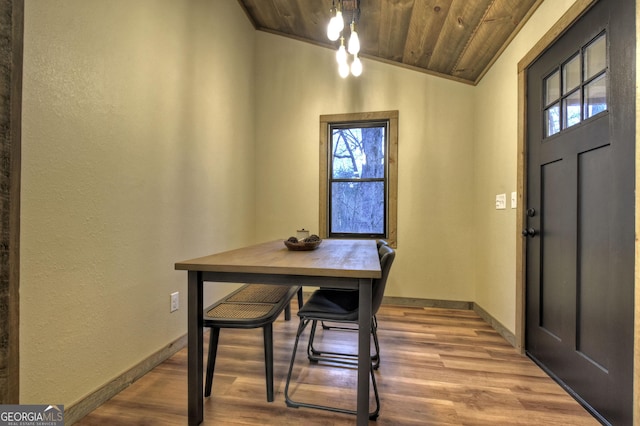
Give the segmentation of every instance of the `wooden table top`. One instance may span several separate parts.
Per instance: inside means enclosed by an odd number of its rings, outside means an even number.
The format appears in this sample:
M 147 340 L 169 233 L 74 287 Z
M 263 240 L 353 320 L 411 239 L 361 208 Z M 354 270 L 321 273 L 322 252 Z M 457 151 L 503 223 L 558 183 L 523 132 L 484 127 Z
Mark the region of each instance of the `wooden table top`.
M 175 269 L 193 271 L 249 273 L 357 278 L 381 278 L 381 272 L 378 254 L 375 240 L 349 240 L 325 239 L 317 249 L 310 251 L 290 251 L 285 246 L 283 240 L 277 240 L 175 263 Z

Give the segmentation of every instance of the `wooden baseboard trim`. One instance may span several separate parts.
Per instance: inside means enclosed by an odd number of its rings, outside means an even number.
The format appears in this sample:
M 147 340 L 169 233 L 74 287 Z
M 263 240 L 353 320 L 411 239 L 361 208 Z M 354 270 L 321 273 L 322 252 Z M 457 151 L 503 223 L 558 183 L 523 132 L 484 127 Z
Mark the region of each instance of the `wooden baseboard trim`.
M 187 335 L 185 334 L 152 355 L 113 380 L 74 404 L 65 407 L 65 424 L 71 425 L 81 419 L 167 359 L 172 356 L 187 345 Z M 429 299 L 394 297 L 384 297 L 383 304 L 388 305 L 420 307 L 431 307 L 449 309 L 473 310 L 485 321 L 490 325 L 515 348 L 515 335 L 476 303 L 472 302 Z M 311 294 L 305 292 L 305 298 Z
M 422 307 L 426 307 L 450 309 L 469 310 L 473 310 L 473 302 L 430 299 L 395 297 L 387 297 L 385 296 L 382 303 L 388 305 Z
M 430 307 L 450 309 L 472 310 L 475 312 L 513 346 L 516 347 L 516 342 L 515 335 L 479 305 L 474 302 L 456 301 L 427 299 L 407 298 L 395 297 L 383 297 L 383 304 L 401 306 Z
M 473 310 L 485 321 L 493 328 L 515 348 L 516 348 L 516 341 L 515 334 L 509 330 L 497 320 L 486 311 L 482 307 L 475 302 L 473 305 Z
M 75 403 L 65 407 L 65 424 L 71 425 L 78 421 L 127 387 L 183 348 L 187 346 L 187 335 L 185 334 L 167 345 L 141 362 L 92 393 Z

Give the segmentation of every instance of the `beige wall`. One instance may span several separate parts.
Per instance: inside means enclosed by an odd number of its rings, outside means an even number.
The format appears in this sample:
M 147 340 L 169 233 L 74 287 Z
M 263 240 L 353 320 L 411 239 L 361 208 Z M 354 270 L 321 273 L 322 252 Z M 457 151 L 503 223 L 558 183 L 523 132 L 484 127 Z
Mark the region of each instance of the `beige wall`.
M 342 79 L 338 76 L 332 51 L 265 33 L 257 33 L 257 137 L 258 209 L 266 214 L 257 217 L 257 232 L 261 239 L 287 237 L 299 227 L 318 230 L 318 116 L 328 114 L 398 109 L 400 114 L 399 145 L 398 255 L 386 294 L 390 296 L 452 300 L 475 301 L 511 331 L 515 333 L 515 209 L 495 210 L 495 194 L 516 192 L 517 102 L 517 63 L 574 1 L 566 0 L 544 3 L 476 88 L 470 86 L 365 59 L 362 77 Z
M 517 63 L 574 1 L 545 1 L 480 84 L 474 87 L 365 59 L 361 78 L 340 79 L 331 50 L 253 30 L 237 3 L 202 0 L 44 0 L 26 2 L 23 129 L 21 275 L 21 402 L 72 404 L 186 332 L 186 275 L 172 270 L 176 261 L 261 240 L 286 238 L 302 227 L 318 232 L 318 123 L 320 114 L 389 110 L 399 110 L 398 254 L 386 295 L 400 297 L 475 301 L 510 330 L 515 332 L 515 210 L 495 211 L 495 194 L 516 191 Z M 169 293 L 180 290 L 182 309 L 169 315 Z
M 157 0 L 50 0 L 25 2 L 25 24 L 22 186 L 20 359 L 21 363 L 21 403 L 53 403 L 72 404 L 186 332 L 186 273 L 172 270 L 174 262 L 254 241 L 254 160 L 253 57 L 254 31 L 236 2 Z M 169 293 L 180 290 L 182 309 L 169 314 Z
M 574 2 L 574 0 L 554 0 L 543 3 L 474 90 L 476 133 L 476 181 L 474 189 L 477 230 L 477 260 L 475 301 L 508 329 L 515 333 L 516 297 L 516 239 L 521 237 L 520 230 L 516 228 L 516 210 L 510 208 L 510 193 L 517 190 L 517 145 L 518 99 L 517 64 Z M 507 210 L 495 210 L 495 195 L 507 193 Z
M 257 216 L 257 234 L 260 239 L 286 238 L 302 227 L 318 232 L 318 213 L 319 115 L 327 114 L 389 110 L 399 110 L 399 137 L 398 252 L 386 294 L 392 296 L 457 300 L 472 300 L 475 282 L 474 217 L 473 206 L 474 148 L 474 109 L 471 101 L 474 87 L 364 59 L 364 71 L 361 77 L 342 79 L 338 76 L 334 51 L 266 33 L 258 33 L 256 65 L 257 109 L 256 133 L 257 209 L 263 213 Z

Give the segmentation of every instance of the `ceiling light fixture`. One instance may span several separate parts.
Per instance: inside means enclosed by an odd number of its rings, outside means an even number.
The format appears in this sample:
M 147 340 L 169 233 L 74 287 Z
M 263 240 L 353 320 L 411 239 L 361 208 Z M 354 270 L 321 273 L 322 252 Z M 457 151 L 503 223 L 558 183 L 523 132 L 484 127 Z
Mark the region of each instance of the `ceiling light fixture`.
M 336 41 L 340 38 L 340 45 L 336 54 L 336 58 L 339 65 L 339 73 L 341 77 L 346 78 L 350 71 L 353 76 L 359 76 L 362 72 L 362 63 L 358 55 L 360 51 L 360 42 L 356 26 L 359 20 L 360 14 L 360 0 L 332 0 L 332 7 L 330 10 L 332 16 L 327 27 L 327 37 L 332 41 Z M 351 12 L 351 21 L 349 26 L 350 32 L 347 49 L 345 48 L 343 31 L 345 26 L 343 14 L 347 12 Z M 350 66 L 348 63 L 348 59 L 347 51 L 354 56 Z

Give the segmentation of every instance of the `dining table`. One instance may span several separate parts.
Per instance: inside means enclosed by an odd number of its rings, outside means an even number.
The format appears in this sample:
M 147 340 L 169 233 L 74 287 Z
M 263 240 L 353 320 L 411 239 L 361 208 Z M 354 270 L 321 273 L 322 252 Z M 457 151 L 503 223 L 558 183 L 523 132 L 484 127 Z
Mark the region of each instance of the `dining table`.
M 253 283 L 281 285 L 359 289 L 358 342 L 357 390 L 357 425 L 368 425 L 369 413 L 370 342 L 372 310 L 371 305 L 373 280 L 381 277 L 381 269 L 375 240 L 365 239 L 324 239 L 316 249 L 307 251 L 287 249 L 282 238 L 175 263 L 175 269 L 188 271 L 188 424 L 195 425 L 203 422 L 203 283 Z

